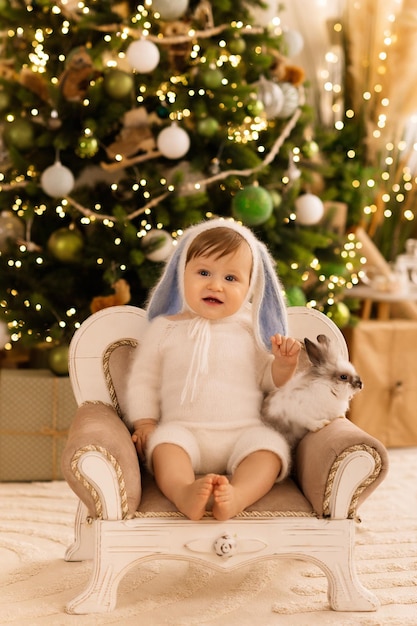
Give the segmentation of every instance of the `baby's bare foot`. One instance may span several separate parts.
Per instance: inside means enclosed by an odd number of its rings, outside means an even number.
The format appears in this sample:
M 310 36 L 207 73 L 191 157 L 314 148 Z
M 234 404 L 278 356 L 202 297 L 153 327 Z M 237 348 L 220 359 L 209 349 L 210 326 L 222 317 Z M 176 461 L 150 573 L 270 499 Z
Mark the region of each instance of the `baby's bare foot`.
M 224 521 L 233 517 L 242 511 L 239 503 L 235 487 L 231 484 L 226 476 L 218 476 L 213 487 L 213 496 L 214 500 L 213 509 L 213 515 L 217 520 Z
M 202 518 L 206 510 L 206 506 L 209 499 L 213 492 L 213 486 L 218 477 L 216 474 L 209 474 L 197 479 L 192 483 L 183 488 L 183 489 L 176 500 L 176 504 L 181 512 L 190 519 L 195 521 Z

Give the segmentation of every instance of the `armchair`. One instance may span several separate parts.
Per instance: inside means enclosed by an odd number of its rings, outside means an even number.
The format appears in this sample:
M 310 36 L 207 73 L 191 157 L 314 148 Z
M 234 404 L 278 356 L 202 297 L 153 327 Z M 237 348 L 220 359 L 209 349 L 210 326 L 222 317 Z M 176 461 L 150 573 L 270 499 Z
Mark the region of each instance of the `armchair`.
M 73 614 L 108 612 L 115 608 L 119 581 L 138 562 L 152 559 L 182 559 L 201 562 L 220 571 L 229 570 L 265 559 L 285 557 L 313 562 L 323 570 L 328 580 L 328 596 L 330 607 L 338 611 L 375 611 L 380 603 L 375 595 L 364 587 L 357 577 L 354 558 L 355 528 L 358 508 L 384 478 L 388 465 L 386 450 L 380 442 L 357 427 L 346 418 L 338 419 L 319 431 L 307 434 L 294 452 L 293 474 L 239 516 L 225 522 L 216 521 L 208 511 L 201 521 L 188 520 L 161 494 L 150 475 L 140 466 L 130 433 L 121 419 L 127 368 L 147 323 L 144 311 L 133 306 L 115 306 L 96 313 L 86 320 L 74 335 L 70 348 L 70 376 L 78 408 L 71 427 L 62 460 L 63 475 L 80 500 L 75 521 L 75 537 L 65 556 L 66 561 L 92 559 L 93 569 L 87 588 L 67 605 L 66 612 Z M 305 307 L 290 307 L 289 312 L 290 333 L 301 339 L 323 333 L 333 336 L 345 356 L 347 349 L 342 333 L 326 316 Z

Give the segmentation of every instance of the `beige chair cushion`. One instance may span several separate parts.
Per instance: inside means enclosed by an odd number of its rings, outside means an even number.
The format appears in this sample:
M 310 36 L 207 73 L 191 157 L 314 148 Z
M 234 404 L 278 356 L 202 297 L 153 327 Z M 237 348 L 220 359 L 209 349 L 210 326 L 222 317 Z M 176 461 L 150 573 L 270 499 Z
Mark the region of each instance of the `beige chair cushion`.
M 314 516 L 315 514 L 311 506 L 292 479 L 286 479 L 286 480 L 274 486 L 270 492 L 251 506 L 242 514 L 237 517 L 251 517 L 251 513 L 258 517 L 295 516 Z M 173 504 L 160 492 L 153 479 L 147 471 L 142 472 L 142 498 L 136 512 L 144 516 L 153 516 L 157 513 L 170 514 L 177 514 L 177 510 Z

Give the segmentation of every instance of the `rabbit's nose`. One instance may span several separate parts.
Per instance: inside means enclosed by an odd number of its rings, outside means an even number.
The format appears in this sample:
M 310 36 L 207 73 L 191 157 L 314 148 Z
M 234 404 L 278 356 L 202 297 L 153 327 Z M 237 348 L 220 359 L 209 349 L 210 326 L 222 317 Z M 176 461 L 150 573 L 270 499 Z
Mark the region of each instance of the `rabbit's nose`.
M 363 385 L 362 381 L 359 376 L 354 376 L 351 382 L 351 383 L 353 387 L 358 389 L 362 389 Z

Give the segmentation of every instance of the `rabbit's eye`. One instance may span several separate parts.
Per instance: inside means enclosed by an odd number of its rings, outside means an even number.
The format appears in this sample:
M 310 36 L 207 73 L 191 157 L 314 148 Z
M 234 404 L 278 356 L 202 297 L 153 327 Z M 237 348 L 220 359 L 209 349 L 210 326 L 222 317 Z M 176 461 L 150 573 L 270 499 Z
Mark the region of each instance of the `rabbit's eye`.
M 340 378 L 342 381 L 346 381 L 348 380 L 348 376 L 346 374 L 342 374 L 341 373 Z

